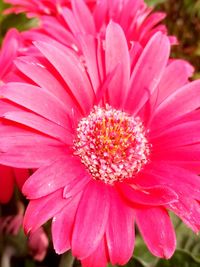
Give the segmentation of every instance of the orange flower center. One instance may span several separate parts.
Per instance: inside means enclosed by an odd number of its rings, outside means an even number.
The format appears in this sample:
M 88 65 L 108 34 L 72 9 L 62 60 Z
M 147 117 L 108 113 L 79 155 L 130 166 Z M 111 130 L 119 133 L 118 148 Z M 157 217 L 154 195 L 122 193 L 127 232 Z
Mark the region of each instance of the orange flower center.
M 74 154 L 79 156 L 82 162 L 88 169 L 94 179 L 103 181 L 108 184 L 112 184 L 115 182 L 119 182 L 125 179 L 134 177 L 148 161 L 150 151 L 150 147 L 146 138 L 144 128 L 140 119 L 138 118 L 134 118 L 126 113 L 119 110 L 114 109 L 108 105 L 104 108 L 95 106 L 88 117 L 82 119 L 78 124 L 76 137 L 74 141 Z

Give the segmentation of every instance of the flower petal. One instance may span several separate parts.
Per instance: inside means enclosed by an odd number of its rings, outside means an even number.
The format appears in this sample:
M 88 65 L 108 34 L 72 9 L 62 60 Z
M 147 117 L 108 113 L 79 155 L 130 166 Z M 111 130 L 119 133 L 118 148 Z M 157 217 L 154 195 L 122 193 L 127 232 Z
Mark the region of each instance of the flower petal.
M 119 65 L 119 66 L 113 78 L 108 87 L 109 97 L 109 101 L 111 105 L 117 108 L 120 107 L 128 88 L 128 83 L 130 75 L 130 59 L 127 42 L 123 31 L 119 25 L 113 22 L 110 22 L 107 28 L 106 32 L 105 47 L 106 69 L 106 73 L 107 75 L 111 72 Z
M 70 128 L 69 124 L 70 124 L 67 112 L 64 105 L 60 102 L 51 94 L 47 91 L 43 90 L 39 87 L 28 84 L 22 83 L 16 83 L 12 82 L 14 83 L 9 83 L 5 85 L 0 88 L 0 95 L 5 98 L 30 110 L 63 127 L 67 129 Z M 54 107 L 52 108 L 49 107 Z
M 47 120 L 46 119 L 36 115 L 36 114 L 29 112 L 15 111 L 13 112 L 8 112 L 2 115 L 2 117 L 12 121 L 15 122 L 20 123 L 27 126 L 32 128 L 41 132 L 57 139 L 66 144 L 71 145 L 73 144 L 72 136 L 71 132 L 70 132 L 64 128 Z
M 162 103 L 157 109 L 151 122 L 151 131 L 153 131 L 161 128 L 164 127 L 172 122 L 176 120 L 180 117 L 196 109 L 200 106 L 200 81 L 198 80 L 192 82 L 188 84 L 176 91 L 167 98 Z
M 176 246 L 176 239 L 175 234 L 172 223 L 171 224 L 170 218 L 166 210 L 156 207 L 158 208 L 136 209 L 136 221 L 140 231 L 148 247 L 152 254 L 158 257 L 166 258 L 166 259 L 170 258 L 173 254 L 175 250 Z
M 66 156 L 59 158 L 52 162 L 47 166 L 42 167 L 35 172 L 25 183 L 23 188 L 23 192 L 29 199 L 33 199 L 42 197 L 51 193 L 61 188 L 71 184 L 76 177 L 83 176 L 87 174 L 85 169 L 79 159 L 71 155 L 66 155 Z
M 64 199 L 62 196 L 62 190 L 57 190 L 57 191 L 51 194 L 41 198 L 35 200 L 31 200 L 25 212 L 23 225 L 24 225 L 25 232 L 28 233 L 31 231 L 33 232 L 37 229 L 43 224 L 58 213 L 64 206 L 68 204 L 69 200 Z
M 143 187 L 142 187 L 135 185 L 129 185 L 124 183 L 118 186 L 119 190 L 127 201 L 132 203 L 146 205 L 155 206 L 164 205 L 168 203 L 175 202 L 178 200 L 178 196 L 173 190 L 166 186 Z
M 72 251 L 75 256 L 81 259 L 85 258 L 95 251 L 100 242 L 103 237 L 107 223 L 110 205 L 109 193 L 106 185 L 100 182 L 92 181 L 86 186 L 85 192 L 84 190 L 77 212 L 72 238 Z
M 59 48 L 54 45 L 49 44 L 44 42 L 35 42 L 35 45 L 41 52 L 50 62 L 56 69 L 60 74 L 69 87 L 73 95 L 79 103 L 81 108 L 87 113 L 89 112 L 92 106 L 94 99 L 94 94 L 93 90 L 85 73 L 82 65 L 81 67 L 81 62 L 69 53 L 65 53 Z
M 0 189 L 1 187 L 0 194 L 0 203 L 6 203 L 10 200 L 13 193 L 14 187 L 14 174 L 11 168 L 6 166 L 0 165 Z
M 73 227 L 74 222 L 78 204 L 80 199 L 80 194 L 75 197 L 63 208 L 61 212 L 59 212 L 53 217 L 52 224 L 52 233 L 53 245 L 56 252 L 56 253 L 61 254 L 70 249 L 71 247 L 71 239 Z
M 107 261 L 108 261 L 106 253 L 105 242 L 104 237 L 100 242 L 100 243 L 94 252 L 88 257 L 81 260 L 81 263 L 83 267 L 106 267 L 107 265 Z
M 111 205 L 106 233 L 106 237 L 109 256 L 110 260 L 112 264 L 117 264 L 124 265 L 131 257 L 133 253 L 134 243 L 135 238 L 134 229 L 134 225 L 133 210 L 131 210 L 121 198 L 113 187 L 110 191 L 110 198 L 111 200 L 110 205 Z
M 142 107 L 146 102 L 155 89 L 158 84 L 163 73 L 165 67 L 169 58 L 170 46 L 168 39 L 166 36 L 158 32 L 152 37 L 144 49 L 136 64 L 133 72 L 131 76 L 129 91 L 125 101 L 124 106 L 125 110 L 132 114 L 136 114 Z

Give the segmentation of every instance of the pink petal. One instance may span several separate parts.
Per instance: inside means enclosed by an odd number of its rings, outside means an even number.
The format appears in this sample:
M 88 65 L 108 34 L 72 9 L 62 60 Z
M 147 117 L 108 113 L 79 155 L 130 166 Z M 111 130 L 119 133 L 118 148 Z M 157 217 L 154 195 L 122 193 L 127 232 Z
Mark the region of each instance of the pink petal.
M 42 167 L 35 172 L 25 183 L 23 188 L 23 192 L 29 199 L 33 199 L 42 197 L 47 195 L 61 188 L 61 187 L 70 186 L 77 177 L 80 177 L 81 180 L 81 176 L 87 175 L 85 168 L 81 163 L 79 159 L 70 155 L 66 155 L 65 157 L 58 158 L 49 165 Z
M 157 101 L 157 105 L 161 103 L 162 101 L 188 82 L 189 77 L 191 77 L 193 72 L 193 67 L 187 62 L 183 60 L 174 60 L 173 62 L 168 65 L 159 84 L 159 91 Z
M 169 187 L 173 190 L 180 196 L 188 195 L 188 194 L 194 197 L 199 199 L 200 195 L 200 179 L 198 175 L 193 171 L 195 170 L 192 171 L 185 169 L 180 166 L 173 165 L 166 161 L 153 161 L 155 162 L 150 164 L 149 170 L 145 170 L 143 174 L 139 175 L 139 177 L 135 179 L 135 183 L 145 187 L 157 185 L 161 185 Z
M 30 201 L 25 213 L 23 225 L 24 225 L 25 232 L 28 233 L 31 231 L 33 232 L 37 229 L 43 224 L 58 213 L 61 209 L 68 204 L 69 200 L 62 198 L 62 190 L 58 190 L 58 191 L 44 197 L 34 200 Z
M 141 108 L 149 98 L 152 93 L 155 89 L 158 84 L 163 73 L 165 67 L 169 58 L 170 46 L 168 39 L 166 36 L 158 32 L 152 37 L 144 49 L 139 59 L 136 64 L 133 72 L 131 76 L 129 92 L 126 99 L 124 106 L 128 112 L 136 114 Z
M 0 194 L 0 203 L 8 203 L 11 198 L 13 193 L 14 187 L 14 176 L 13 172 L 11 168 L 6 166 L 0 165 L 0 189 L 1 187 Z
M 39 18 L 41 19 L 42 27 L 48 35 L 49 36 L 58 41 L 62 44 L 69 46 L 69 45 L 74 46 L 72 45 L 77 45 L 77 41 L 75 37 L 73 36 L 72 32 L 69 31 L 64 23 L 61 24 L 58 18 L 51 16 L 43 16 Z M 42 41 L 41 37 L 40 39 L 39 37 L 38 40 Z M 60 12 L 62 13 L 62 9 L 64 10 L 64 8 L 63 7 Z M 35 38 L 34 40 L 36 40 Z M 53 44 L 53 41 L 52 42 Z
M 38 85 L 44 89 L 49 91 L 61 101 L 65 103 L 67 112 L 69 113 L 72 108 L 74 108 L 75 104 L 62 86 L 58 80 L 55 76 L 53 76 L 47 68 L 46 64 L 43 65 L 41 61 L 39 59 L 29 56 L 25 57 L 21 57 L 16 60 L 15 63 L 18 68 L 21 71 L 31 79 Z
M 47 43 L 41 42 L 36 42 L 35 45 L 41 52 L 50 62 L 53 65 L 63 78 L 71 90 L 72 93 L 75 97 L 84 111 L 87 113 L 91 109 L 93 102 L 94 98 L 94 94 L 93 90 L 85 73 L 82 66 L 80 68 L 80 61 L 74 57 L 72 57 L 69 53 L 65 53 L 60 49 L 54 45 L 54 46 Z
M 100 242 L 100 243 L 94 252 L 89 256 L 88 257 L 81 260 L 82 267 L 106 267 L 107 265 L 107 261 L 108 261 L 106 253 L 105 242 L 104 237 Z
M 106 67 L 106 73 L 107 75 L 114 70 L 115 67 L 119 65 L 119 67 L 108 88 L 109 94 L 109 101 L 111 105 L 117 108 L 120 107 L 128 88 L 128 83 L 130 75 L 130 59 L 127 42 L 123 31 L 119 25 L 113 22 L 110 22 L 107 28 L 106 33 L 105 47 Z
M 172 203 L 166 206 L 171 210 L 184 221 L 184 223 L 190 227 L 191 229 L 197 233 L 199 232 L 200 226 L 200 203 L 195 200 L 193 200 L 189 197 L 186 196 L 181 198 L 179 202 L 175 203 Z
M 10 83 L 0 88 L 0 92 L 1 96 L 32 111 L 36 112 L 36 113 L 61 126 L 68 129 L 69 121 L 68 115 L 65 108 L 63 104 L 56 99 L 53 95 L 43 90 L 39 87 L 27 84 L 19 83 Z M 52 108 L 49 107 L 54 107 Z
M 112 264 L 117 264 L 124 265 L 131 257 L 133 253 L 134 243 L 135 238 L 134 229 L 133 211 L 127 206 L 125 202 L 123 202 L 121 198 L 115 190 L 111 187 L 110 193 L 111 205 L 106 233 L 106 237 L 109 256 L 110 260 Z
M 39 131 L 52 137 L 66 144 L 71 145 L 73 144 L 73 137 L 71 133 L 62 127 L 47 120 L 46 119 L 36 115 L 36 114 L 28 112 L 22 112 L 19 111 L 15 112 L 9 112 L 5 113 L 2 117 L 12 121 L 15 122 L 20 123 L 27 126 Z
M 173 190 L 166 186 L 160 186 L 146 187 L 142 187 L 132 184 L 134 185 L 129 185 L 124 183 L 118 186 L 118 187 L 124 198 L 129 202 L 137 204 L 157 206 L 162 205 L 164 205 L 168 203 L 175 202 L 178 200 L 178 196 Z
M 17 57 L 18 52 L 17 51 L 19 47 L 19 34 L 16 29 L 10 29 L 7 33 L 4 39 L 0 53 L 0 80 L 4 79 L 4 77 L 11 69 L 13 64 L 13 60 Z
M 78 40 L 79 40 L 84 58 L 87 66 L 87 70 L 93 86 L 95 92 L 96 92 L 100 85 L 100 79 L 99 75 L 98 64 L 96 56 L 96 41 L 94 37 L 89 35 L 88 36 L 84 36 L 80 35 L 82 36 L 78 36 Z
M 171 224 L 170 218 L 166 210 L 156 207 L 158 208 L 138 209 L 136 211 L 136 220 L 137 224 L 146 244 L 153 255 L 164 258 L 169 259 L 173 254 L 175 250 L 176 246 L 176 239 L 175 234 L 172 223 Z
M 29 171 L 26 169 L 19 169 L 15 168 L 13 169 L 15 176 L 15 180 L 17 184 L 17 185 L 21 191 L 23 185 L 30 175 Z
M 189 121 L 170 128 L 164 132 L 159 136 L 152 138 L 149 139 L 153 146 L 154 151 L 159 150 L 169 149 L 173 147 L 177 147 L 187 145 L 196 144 L 194 143 L 199 143 L 200 139 L 199 132 L 200 130 L 200 126 L 199 121 Z
M 107 186 L 100 182 L 92 181 L 87 185 L 80 202 L 76 216 L 72 238 L 72 251 L 75 256 L 81 259 L 85 258 L 95 251 L 100 242 L 103 237 L 107 223 L 110 205 L 109 193 Z
M 39 167 L 43 164 L 47 164 L 51 162 L 55 157 L 65 155 L 68 153 L 68 147 L 62 145 L 57 141 L 51 138 L 21 129 L 18 127 L 1 125 L 0 130 L 0 164 L 8 165 L 19 168 L 35 168 Z
M 87 173 L 82 171 L 81 175 L 77 176 L 74 180 L 71 181 L 71 183 L 66 184 L 63 190 L 63 197 L 68 198 L 69 198 L 75 195 L 81 191 L 85 191 L 84 190 L 85 187 L 91 179 L 91 177 Z
M 81 33 L 86 34 L 96 35 L 96 31 L 94 22 L 93 17 L 85 2 L 82 0 L 72 0 L 72 8 L 77 24 L 79 29 Z
M 151 127 L 152 131 L 153 131 L 167 125 L 168 124 L 176 120 L 181 116 L 185 115 L 190 112 L 194 110 L 200 106 L 200 81 L 197 80 L 192 82 L 188 84 L 176 91 L 172 94 L 164 101 L 162 103 L 157 109 L 155 113 L 154 117 L 151 123 Z
M 79 195 L 75 197 L 62 209 L 62 211 L 57 213 L 54 217 L 52 221 L 52 233 L 53 245 L 56 252 L 56 253 L 61 254 L 70 249 L 71 247 L 71 239 L 74 222 L 78 204 L 80 199 L 80 195 Z

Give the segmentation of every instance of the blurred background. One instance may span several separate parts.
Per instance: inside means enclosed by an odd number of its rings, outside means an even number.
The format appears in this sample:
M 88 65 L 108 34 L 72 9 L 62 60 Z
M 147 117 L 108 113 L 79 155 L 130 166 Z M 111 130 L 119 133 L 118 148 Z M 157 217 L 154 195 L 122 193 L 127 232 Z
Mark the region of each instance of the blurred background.
M 179 45 L 172 47 L 172 56 L 178 58 L 186 59 L 192 64 L 193 64 L 196 70 L 193 79 L 200 78 L 200 0 L 146 0 L 147 4 L 153 7 L 157 10 L 166 12 L 167 16 L 164 23 L 167 25 L 170 35 L 176 35 L 179 41 Z M 200 241 L 199 237 L 193 233 L 176 218 L 172 216 L 177 236 L 177 250 L 171 260 L 163 260 L 153 257 L 148 251 L 140 236 L 137 234 L 134 258 L 125 266 L 130 267 L 200 267 Z M 61 256 L 56 255 L 53 250 L 51 242 L 48 250 L 47 255 L 43 261 L 38 261 L 33 259 L 30 252 L 27 249 L 27 239 L 23 232 L 22 228 L 17 236 L 5 236 L 4 234 L 0 234 L 0 267 L 80 267 L 80 263 L 73 258 L 69 252 Z M 14 27 L 21 31 L 29 28 L 35 25 L 36 21 L 34 20 L 28 20 L 24 14 L 16 15 L 3 15 L 3 10 L 8 6 L 0 0 L 0 44 L 6 32 L 9 28 Z M 12 200 L 7 206 L 0 206 L 0 215 L 6 211 L 6 213 L 12 212 Z M 45 225 L 45 231 L 50 240 L 50 224 Z M 26 202 L 24 198 L 17 192 L 17 198 L 21 200 L 21 201 Z M 7 261 L 5 260 L 5 256 L 7 256 Z M 14 199 L 16 198 L 15 194 Z

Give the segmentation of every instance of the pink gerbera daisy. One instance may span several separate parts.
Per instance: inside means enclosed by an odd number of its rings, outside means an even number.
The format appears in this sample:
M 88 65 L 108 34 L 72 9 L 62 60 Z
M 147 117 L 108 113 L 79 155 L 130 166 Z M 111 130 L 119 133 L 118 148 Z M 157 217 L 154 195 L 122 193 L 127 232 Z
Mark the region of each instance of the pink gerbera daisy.
M 52 217 L 52 234 L 54 247 L 57 253 L 62 253 L 72 248 L 72 254 L 80 259 L 84 267 L 104 267 L 109 260 L 112 264 L 125 264 L 132 256 L 134 245 L 134 223 L 136 223 L 150 251 L 156 256 L 168 258 L 173 254 L 176 244 L 175 233 L 167 210 L 171 210 L 176 214 L 190 227 L 197 232 L 200 224 L 199 194 L 200 190 L 199 175 L 199 131 L 200 81 L 188 82 L 192 70 L 190 66 L 183 61 L 176 60 L 169 62 L 170 43 L 167 37 L 159 32 L 151 38 L 137 59 L 130 53 L 126 39 L 122 29 L 118 24 L 111 22 L 106 29 L 105 41 L 102 45 L 90 36 L 82 36 L 81 42 L 84 60 L 79 58 L 69 49 L 43 42 L 36 42 L 35 45 L 42 55 L 38 58 L 28 56 L 17 60 L 16 65 L 36 85 L 25 83 L 8 83 L 0 89 L 4 110 L 0 135 L 0 163 L 18 167 L 39 168 L 27 181 L 22 190 L 30 201 L 25 215 L 24 224 L 26 232 L 33 232 Z

